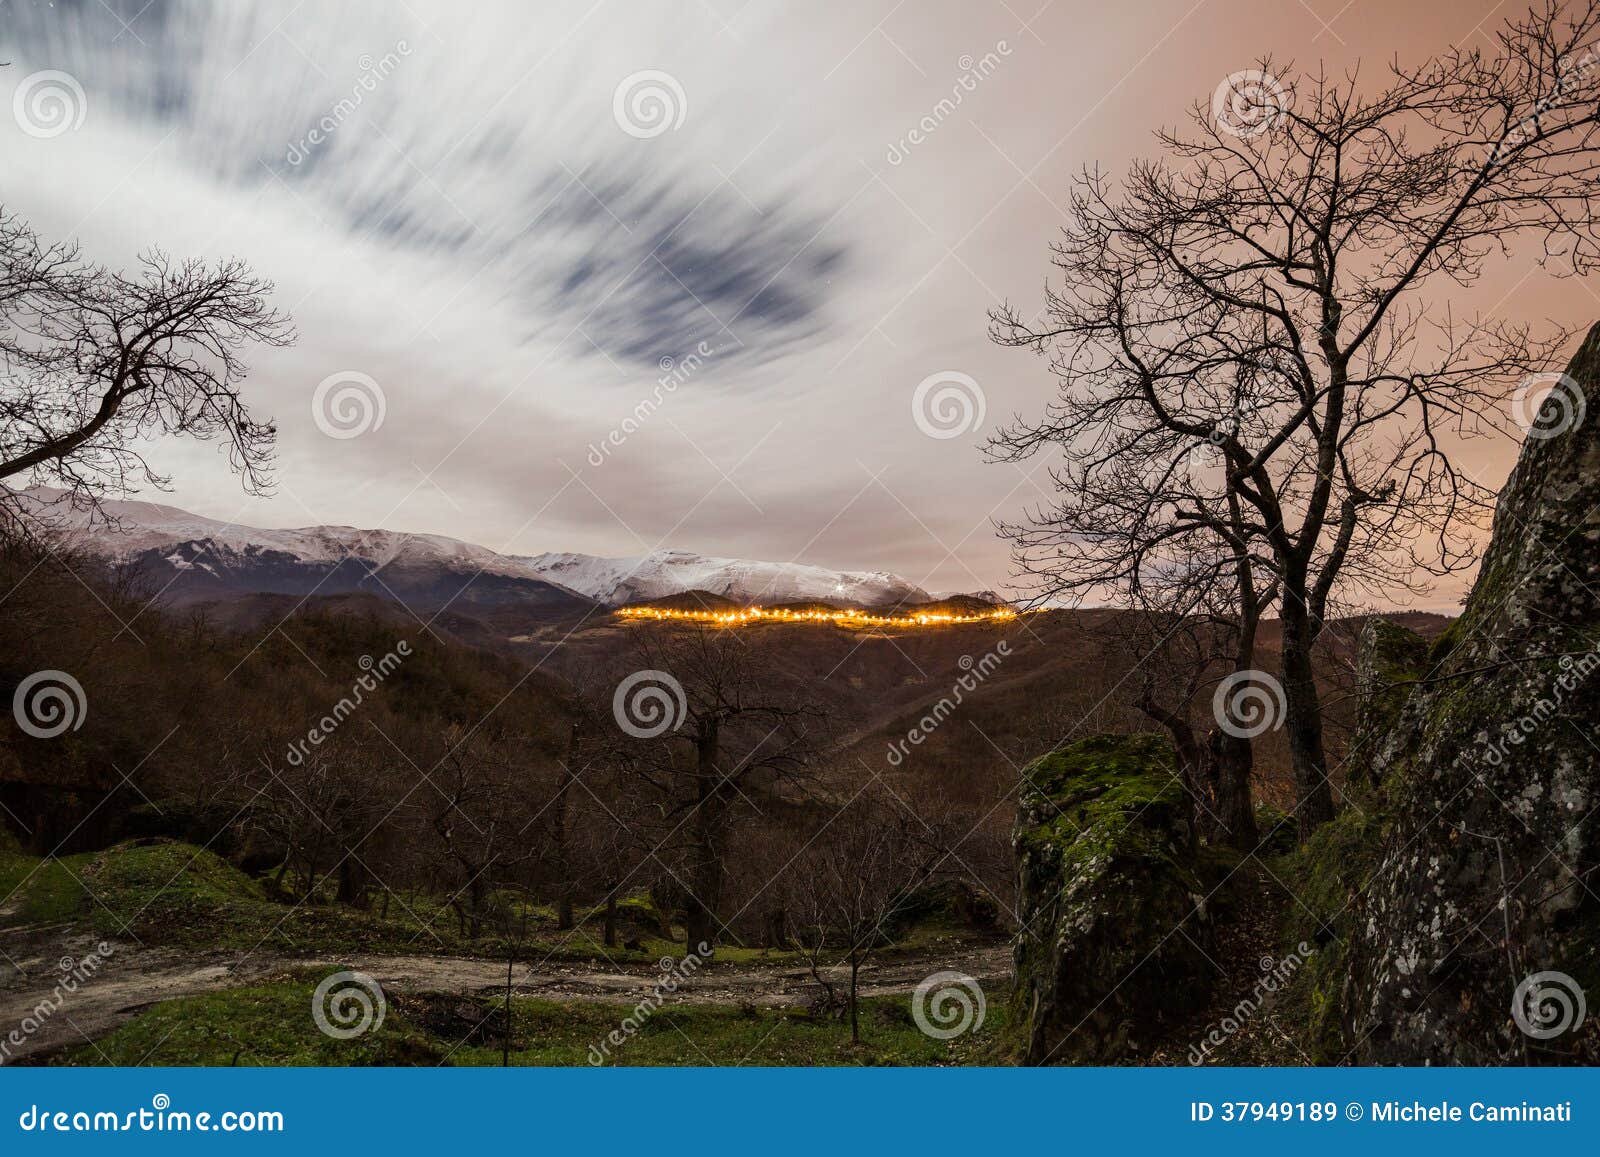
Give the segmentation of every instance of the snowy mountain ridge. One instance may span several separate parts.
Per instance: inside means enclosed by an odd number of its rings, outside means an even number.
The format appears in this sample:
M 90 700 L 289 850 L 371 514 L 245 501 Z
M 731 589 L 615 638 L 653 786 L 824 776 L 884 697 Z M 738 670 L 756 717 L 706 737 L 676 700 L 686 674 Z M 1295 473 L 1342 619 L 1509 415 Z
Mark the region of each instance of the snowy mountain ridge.
M 888 572 L 845 572 L 799 563 L 778 563 L 707 556 L 680 550 L 660 550 L 632 558 L 606 558 L 570 552 L 517 557 L 445 536 L 330 525 L 288 529 L 266 529 L 224 522 L 161 503 L 116 499 L 102 504 L 111 521 L 90 523 L 87 513 L 72 510 L 59 492 L 41 489 L 25 493 L 42 519 L 54 525 L 72 545 L 91 554 L 212 580 L 233 589 L 290 590 L 307 584 L 312 574 L 355 570 L 345 584 L 391 586 L 390 576 L 404 575 L 409 589 L 429 575 L 450 576 L 456 586 L 478 575 L 514 585 L 531 583 L 612 607 L 699 589 L 750 604 L 813 601 L 864 607 L 929 600 L 922 588 Z
M 664 597 L 696 589 L 752 605 L 818 601 L 857 607 L 876 607 L 895 603 L 929 601 L 930 596 L 918 586 L 888 572 L 845 572 L 799 563 L 777 563 L 707 556 L 680 550 L 659 550 L 637 557 L 608 558 L 579 554 L 550 553 L 518 559 L 540 576 L 612 606 Z

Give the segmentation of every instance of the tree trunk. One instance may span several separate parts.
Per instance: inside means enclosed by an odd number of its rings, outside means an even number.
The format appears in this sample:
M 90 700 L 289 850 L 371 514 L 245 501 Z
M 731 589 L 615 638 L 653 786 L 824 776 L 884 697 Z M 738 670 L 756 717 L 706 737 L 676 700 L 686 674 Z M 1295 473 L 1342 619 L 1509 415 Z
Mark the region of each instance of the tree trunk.
M 556 854 L 558 881 L 558 930 L 570 930 L 574 925 L 574 884 L 568 848 L 567 829 L 567 811 L 569 794 L 575 778 L 572 766 L 577 754 L 580 731 L 579 726 L 575 721 L 571 728 L 566 758 L 561 764 L 561 773 L 552 811 L 552 840 Z
M 1208 788 L 1206 769 L 1206 753 L 1198 742 L 1192 726 L 1184 715 L 1165 709 L 1146 692 L 1137 703 L 1138 708 L 1166 730 L 1173 744 L 1177 758 L 1179 775 L 1187 796 L 1191 839 L 1195 839 L 1203 832 L 1209 836 L 1217 822 L 1214 816 L 1213 798 Z
M 482 878 L 482 872 L 476 872 L 473 876 L 468 887 L 469 902 L 468 907 L 469 918 L 468 935 L 475 940 L 480 933 L 482 918 L 487 909 L 488 889 Z
M 613 887 L 606 896 L 603 924 L 603 936 L 604 944 L 609 947 L 615 947 L 617 943 L 617 903 L 616 888 Z
M 337 899 L 340 903 L 357 908 L 365 908 L 367 899 L 367 892 L 364 870 L 352 854 L 346 856 L 338 868 Z
M 1303 843 L 1318 827 L 1332 819 L 1334 814 L 1331 789 L 1327 775 L 1320 702 L 1312 661 L 1313 630 L 1303 601 L 1290 594 L 1284 601 L 1282 659 L 1283 688 L 1286 710 L 1286 725 L 1297 804 L 1295 810 L 1299 840 Z
M 700 944 L 716 945 L 719 930 L 716 913 L 719 906 L 723 883 L 723 866 L 712 835 L 706 832 L 697 833 L 689 894 L 686 899 L 686 913 L 685 924 L 689 951 L 698 953 Z
M 780 907 L 768 911 L 765 922 L 765 948 L 783 950 L 789 946 L 788 922 L 786 909 Z
M 860 1044 L 860 1037 L 858 1007 L 858 981 L 860 961 L 856 953 L 852 952 L 850 962 L 849 1011 L 853 1044 Z
M 1253 850 L 1259 842 L 1259 834 L 1255 821 L 1250 780 L 1253 768 L 1253 753 L 1250 740 L 1228 734 L 1220 728 L 1213 728 L 1208 737 L 1209 761 L 1215 776 L 1216 814 L 1219 827 L 1213 838 L 1241 850 Z
M 671 921 L 671 915 L 677 908 L 677 889 L 665 881 L 659 880 L 652 883 L 649 889 L 652 909 L 658 926 L 658 935 L 663 939 L 670 942 L 675 941 L 675 934 Z
M 699 953 L 701 944 L 715 946 L 719 930 L 717 917 L 724 881 L 724 868 L 721 852 L 722 829 L 726 804 L 718 767 L 719 727 L 715 720 L 707 722 L 697 742 L 697 788 L 699 795 L 692 827 L 693 843 L 685 922 L 689 951 Z
M 511 1006 L 512 980 L 513 976 L 514 954 L 508 954 L 504 1004 L 502 1056 L 502 1067 L 509 1067 L 509 1055 L 511 1048 L 513 1029 Z

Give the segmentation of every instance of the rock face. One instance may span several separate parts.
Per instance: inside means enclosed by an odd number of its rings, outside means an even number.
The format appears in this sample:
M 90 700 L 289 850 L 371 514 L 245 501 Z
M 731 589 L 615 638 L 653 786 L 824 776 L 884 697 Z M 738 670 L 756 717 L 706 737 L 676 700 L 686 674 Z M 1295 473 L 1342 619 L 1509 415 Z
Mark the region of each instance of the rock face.
M 1375 751 L 1381 748 L 1393 731 L 1420 678 L 1427 673 L 1430 645 L 1421 635 L 1379 617 L 1367 621 L 1360 637 L 1357 650 L 1357 684 L 1358 710 L 1352 750 L 1358 753 Z M 1358 758 L 1351 763 L 1350 774 L 1357 780 L 1371 771 L 1369 763 Z
M 1106 1064 L 1133 1059 L 1165 1024 L 1206 1005 L 1215 971 L 1205 955 L 1213 952 L 1211 923 L 1205 914 L 1185 799 L 1174 772 L 1175 758 L 1166 740 L 1150 735 L 1089 738 L 1028 767 L 1013 841 L 1019 869 L 1019 918 L 1012 1017 L 1019 1059 L 1030 1064 Z
M 1600 1061 L 1600 1016 L 1577 1022 L 1583 1003 L 1600 1012 L 1600 731 L 1600 376 L 1600 332 L 1596 326 L 1568 368 L 1567 409 L 1580 391 L 1587 396 L 1587 420 L 1550 436 L 1530 436 L 1499 501 L 1488 551 L 1462 617 L 1430 649 L 1391 626 L 1374 626 L 1364 647 L 1366 699 L 1353 779 L 1365 782 L 1384 821 L 1376 826 L 1376 869 L 1341 921 L 1349 970 L 1342 996 L 1345 1037 L 1354 1059 L 1374 1063 L 1563 1063 Z

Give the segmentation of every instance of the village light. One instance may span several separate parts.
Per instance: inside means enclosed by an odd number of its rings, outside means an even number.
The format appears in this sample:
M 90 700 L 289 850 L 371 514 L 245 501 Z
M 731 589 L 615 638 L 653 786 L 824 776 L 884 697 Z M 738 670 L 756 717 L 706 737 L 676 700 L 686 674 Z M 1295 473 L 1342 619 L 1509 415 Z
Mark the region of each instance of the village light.
M 923 627 L 1004 621 L 1018 617 L 1018 612 L 1009 608 L 966 614 L 920 612 L 906 615 L 881 615 L 854 608 L 827 611 L 814 609 L 795 610 L 752 607 L 730 611 L 695 611 L 650 607 L 625 607 L 615 611 L 618 616 L 627 618 L 714 623 L 721 625 L 743 625 L 758 619 L 771 622 L 830 622 L 851 626 Z

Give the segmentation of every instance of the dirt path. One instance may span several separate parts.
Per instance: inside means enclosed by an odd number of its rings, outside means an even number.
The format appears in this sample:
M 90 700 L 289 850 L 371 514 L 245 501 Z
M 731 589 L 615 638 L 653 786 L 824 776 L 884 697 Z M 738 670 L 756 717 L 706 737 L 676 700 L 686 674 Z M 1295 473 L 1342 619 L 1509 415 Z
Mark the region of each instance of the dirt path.
M 1216 946 L 1211 959 L 1218 971 L 1209 1007 L 1177 1027 L 1151 1052 L 1147 1063 L 1169 1065 L 1204 1064 L 1285 1066 L 1311 1063 L 1277 1019 L 1273 995 L 1263 984 L 1270 975 L 1280 981 L 1292 976 L 1302 961 L 1284 955 L 1281 939 L 1285 908 L 1293 901 L 1279 882 L 1262 870 L 1246 864 L 1232 884 L 1231 909 L 1218 925 Z
M 183 952 L 115 943 L 92 977 L 72 991 L 57 991 L 63 968 L 88 959 L 97 949 L 92 937 L 64 935 L 44 949 L 36 942 L 23 956 L 0 956 L 0 1063 L 97 1038 L 158 1002 L 240 986 L 296 968 L 349 967 L 370 974 L 386 990 L 405 993 L 480 993 L 504 991 L 505 961 L 450 957 L 363 955 L 344 958 L 298 957 L 258 952 L 239 962 L 236 954 Z M 679 980 L 672 1002 L 777 1006 L 805 1004 L 818 989 L 803 966 L 788 964 L 710 965 Z M 513 974 L 516 993 L 548 999 L 634 1004 L 655 987 L 662 971 L 648 967 L 602 970 L 583 965 L 518 965 Z M 1008 944 L 962 948 L 941 956 L 895 959 L 862 969 L 863 995 L 909 993 L 930 973 L 947 970 L 964 972 L 987 984 L 1008 979 L 1013 965 Z M 15 1029 L 22 1039 L 20 1044 L 9 1036 Z M 15 950 L 1 941 L 0 950 Z

